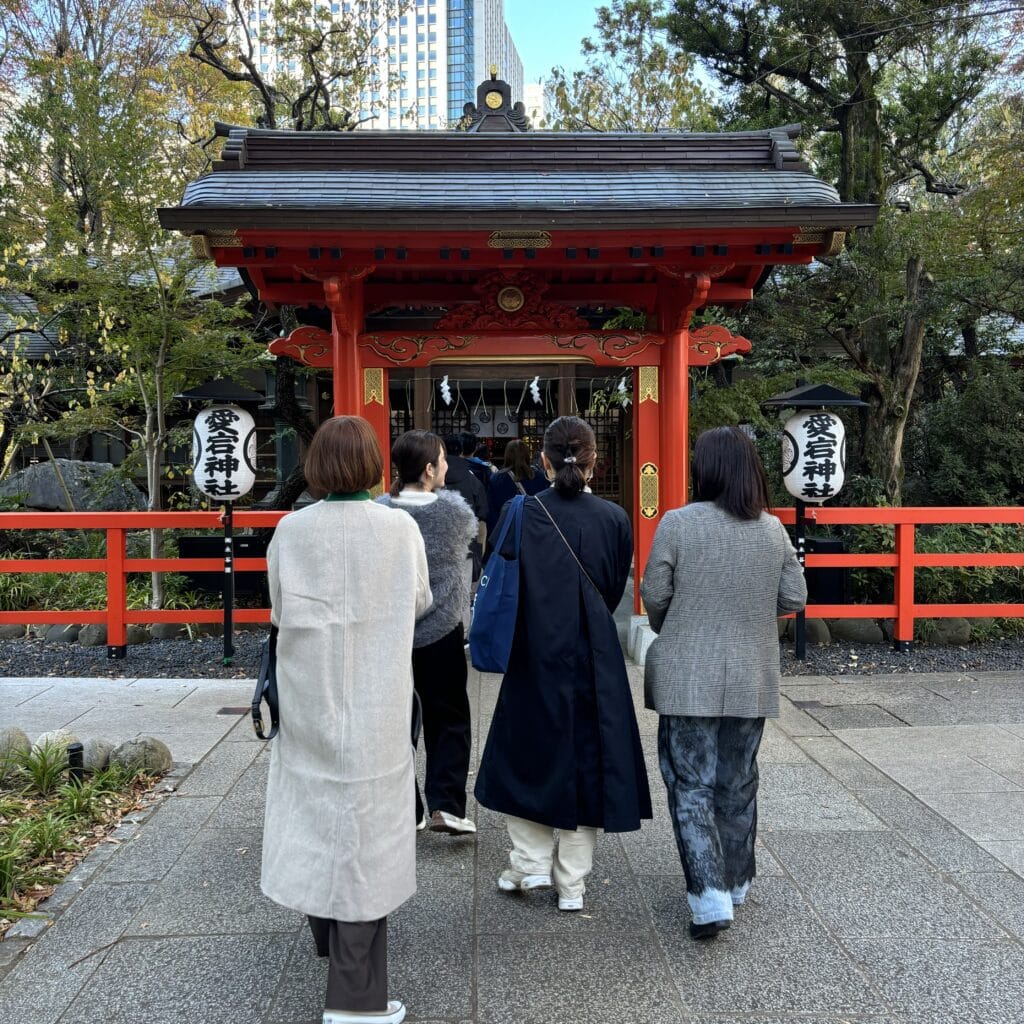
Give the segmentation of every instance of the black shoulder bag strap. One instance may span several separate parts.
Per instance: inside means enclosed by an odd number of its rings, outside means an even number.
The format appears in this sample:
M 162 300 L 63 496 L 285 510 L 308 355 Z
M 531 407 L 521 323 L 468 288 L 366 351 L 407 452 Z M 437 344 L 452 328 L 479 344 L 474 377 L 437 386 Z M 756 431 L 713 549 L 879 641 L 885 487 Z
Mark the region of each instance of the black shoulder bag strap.
M 276 666 L 276 653 L 278 634 L 278 627 L 272 624 L 269 636 L 263 643 L 261 650 L 261 656 L 255 691 L 251 705 L 251 715 L 256 736 L 263 741 L 273 739 L 279 731 L 279 708 Z M 270 732 L 265 735 L 261 707 L 264 699 L 268 706 L 271 722 Z

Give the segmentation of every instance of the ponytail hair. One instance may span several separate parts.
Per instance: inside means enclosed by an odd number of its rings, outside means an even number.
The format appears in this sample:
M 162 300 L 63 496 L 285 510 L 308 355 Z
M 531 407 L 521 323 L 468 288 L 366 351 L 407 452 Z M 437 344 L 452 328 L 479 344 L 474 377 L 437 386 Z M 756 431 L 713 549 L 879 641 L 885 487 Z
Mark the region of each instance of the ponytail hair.
M 440 436 L 424 430 L 416 429 L 405 432 L 397 438 L 392 449 L 392 462 L 393 480 L 390 490 L 391 497 L 397 497 L 403 488 L 409 485 L 418 483 L 428 465 L 436 465 L 443 446 Z
M 567 498 L 574 498 L 583 492 L 596 460 L 596 443 L 594 431 L 584 420 L 574 416 L 564 416 L 556 419 L 548 427 L 544 434 L 543 451 L 555 472 L 553 485 L 559 494 Z

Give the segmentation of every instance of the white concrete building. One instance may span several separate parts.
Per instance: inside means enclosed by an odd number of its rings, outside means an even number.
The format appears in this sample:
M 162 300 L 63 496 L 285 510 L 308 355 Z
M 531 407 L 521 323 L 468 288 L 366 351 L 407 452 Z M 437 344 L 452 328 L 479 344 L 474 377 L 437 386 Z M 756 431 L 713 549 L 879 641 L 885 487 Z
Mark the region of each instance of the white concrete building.
M 339 19 L 353 14 L 381 22 L 379 38 L 379 83 L 367 89 L 362 98 L 360 114 L 367 119 L 365 127 L 381 129 L 412 128 L 444 128 L 460 119 L 465 103 L 475 101 L 476 87 L 489 73 L 489 68 L 496 65 L 499 77 L 509 82 L 515 100 L 523 96 L 523 65 L 504 19 L 504 0 L 410 0 L 404 13 L 383 21 L 384 7 L 369 0 L 310 0 L 310 8 L 323 12 L 326 6 Z M 275 52 L 270 34 L 273 27 L 273 0 L 249 0 L 247 10 L 249 32 L 258 37 L 256 56 L 258 69 L 272 77 L 276 73 L 298 73 L 294 63 Z M 398 84 L 389 90 L 386 83 L 397 78 Z
M 526 110 L 527 116 L 533 129 L 538 130 L 542 129 L 544 120 L 547 116 L 546 87 L 543 82 L 529 82 L 524 87 L 522 97 Z

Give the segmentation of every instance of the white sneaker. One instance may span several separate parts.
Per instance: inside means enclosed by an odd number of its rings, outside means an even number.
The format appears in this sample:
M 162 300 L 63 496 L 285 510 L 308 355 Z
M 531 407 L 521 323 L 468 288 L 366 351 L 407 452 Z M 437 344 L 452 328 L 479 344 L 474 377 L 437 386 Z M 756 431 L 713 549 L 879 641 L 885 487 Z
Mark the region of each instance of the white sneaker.
M 419 832 L 426 830 L 428 824 L 428 820 L 425 811 L 422 817 L 416 826 L 416 831 Z
M 584 904 L 583 893 L 575 897 L 568 897 L 558 896 L 558 909 L 561 911 L 571 912 L 572 911 L 582 911 Z
M 401 1024 L 406 1015 L 406 1006 L 398 1000 L 390 1000 L 386 1011 L 370 1011 L 366 1012 L 354 1011 L 325 1010 L 322 1018 L 323 1024 Z
M 474 822 L 465 817 L 458 817 L 447 812 L 436 810 L 431 816 L 429 826 L 431 831 L 457 835 L 474 834 L 477 830 Z
M 543 889 L 550 889 L 552 885 L 550 875 L 542 874 L 528 874 L 508 867 L 498 877 L 498 889 L 505 892 L 522 891 L 527 891 Z

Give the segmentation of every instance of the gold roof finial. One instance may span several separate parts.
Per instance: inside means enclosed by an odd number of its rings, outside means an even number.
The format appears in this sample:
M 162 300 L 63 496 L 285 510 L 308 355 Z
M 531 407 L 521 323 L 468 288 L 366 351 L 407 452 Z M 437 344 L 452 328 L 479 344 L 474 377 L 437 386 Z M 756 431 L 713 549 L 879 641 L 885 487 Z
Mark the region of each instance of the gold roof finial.
M 497 80 L 498 69 L 497 64 L 490 64 L 489 68 L 491 80 Z

